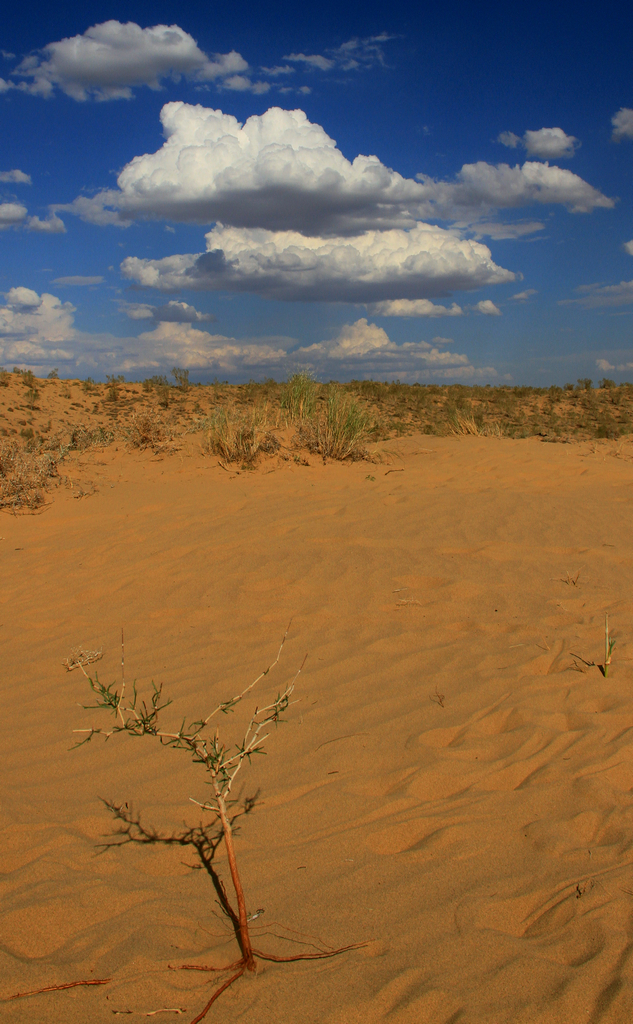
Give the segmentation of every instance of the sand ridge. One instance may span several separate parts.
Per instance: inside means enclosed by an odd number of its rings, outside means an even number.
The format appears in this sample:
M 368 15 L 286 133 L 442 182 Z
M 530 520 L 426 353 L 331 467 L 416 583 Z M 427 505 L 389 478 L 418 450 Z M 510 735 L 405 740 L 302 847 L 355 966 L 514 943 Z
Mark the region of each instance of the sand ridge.
M 235 955 L 235 940 L 217 910 L 210 882 L 187 851 L 135 846 L 95 856 L 95 845 L 112 826 L 97 796 L 133 801 L 145 820 L 167 830 L 197 819 L 188 797 L 204 798 L 203 780 L 184 755 L 125 738 L 69 751 L 73 729 L 92 722 L 84 679 L 60 665 L 77 644 L 104 651 L 98 674 L 108 683 L 120 675 L 120 627 L 126 627 L 126 673 L 142 686 L 159 679 L 174 700 L 173 715 L 196 714 L 256 676 L 274 654 L 289 619 L 293 622 L 273 690 L 309 656 L 296 693 L 301 698 L 243 782 L 261 801 L 236 840 L 250 910 L 265 909 L 253 927 L 259 946 L 284 953 L 320 940 L 334 946 L 366 941 L 367 947 L 330 961 L 268 967 L 224 995 L 209 1019 L 318 1024 L 585 1021 L 625 1022 L 631 1015 L 630 921 L 633 897 L 633 721 L 630 503 L 633 485 L 630 444 L 605 441 L 556 446 L 532 440 L 416 436 L 386 445 L 394 454 L 382 464 L 263 463 L 253 472 L 229 473 L 191 447 L 170 458 L 111 448 L 83 453 L 66 471 L 87 493 L 79 500 L 64 486 L 41 516 L 0 516 L 3 803 L 0 822 L 0 956 L 3 995 L 77 978 L 112 977 L 110 985 L 3 1003 L 5 1020 L 111 1021 L 113 1012 L 182 1008 L 192 1017 L 209 996 L 208 979 L 165 970 L 171 962 L 223 963 Z M 580 660 L 600 662 L 605 611 L 617 641 L 609 677 Z

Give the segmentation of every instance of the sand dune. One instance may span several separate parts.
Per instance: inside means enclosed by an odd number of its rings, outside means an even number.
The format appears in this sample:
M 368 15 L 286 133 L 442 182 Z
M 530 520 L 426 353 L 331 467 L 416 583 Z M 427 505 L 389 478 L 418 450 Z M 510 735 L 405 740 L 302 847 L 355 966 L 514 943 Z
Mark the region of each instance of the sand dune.
M 257 699 L 275 692 L 308 655 L 294 706 L 243 778 L 245 795 L 259 791 L 259 804 L 244 820 L 237 845 L 250 912 L 264 909 L 252 926 L 259 946 L 278 954 L 365 941 L 366 947 L 320 962 L 266 966 L 225 993 L 207 1019 L 308 1024 L 544 1024 L 630 1021 L 632 1012 L 633 812 L 632 537 L 633 445 L 608 441 L 575 443 L 417 436 L 386 445 L 393 454 L 382 463 L 296 465 L 269 460 L 253 472 L 229 473 L 191 449 L 165 458 L 110 448 L 85 453 L 64 469 L 74 485 L 57 489 L 42 515 L 0 516 L 0 621 L 3 795 L 0 822 L 0 996 L 77 979 L 111 978 L 111 983 L 2 1003 L 3 1020 L 79 1024 L 167 1009 L 150 1020 L 191 1020 L 212 992 L 209 976 L 166 970 L 170 963 L 230 963 L 238 950 L 207 876 L 189 849 L 129 846 L 96 856 L 95 846 L 113 826 L 98 797 L 132 801 L 147 822 L 167 831 L 200 818 L 189 798 L 205 799 L 204 775 L 181 753 L 160 749 L 151 741 L 118 737 L 69 752 L 74 730 L 97 722 L 81 672 L 66 672 L 61 663 L 78 644 L 105 654 L 96 667 L 106 683 L 120 677 L 120 629 L 126 628 L 126 675 L 142 688 L 159 679 L 174 702 L 166 717 L 198 716 L 254 678 L 274 656 L 289 619 L 293 619 L 282 659 Z M 605 611 L 617 641 L 608 678 L 588 662 L 602 663 Z M 240 715 L 222 725 L 239 733 Z M 223 850 L 216 866 L 227 877 Z

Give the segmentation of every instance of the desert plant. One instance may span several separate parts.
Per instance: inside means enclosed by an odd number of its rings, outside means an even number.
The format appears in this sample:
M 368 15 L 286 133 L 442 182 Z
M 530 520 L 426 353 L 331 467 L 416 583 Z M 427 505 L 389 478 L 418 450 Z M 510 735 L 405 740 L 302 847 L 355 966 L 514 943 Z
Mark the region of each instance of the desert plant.
M 152 692 L 147 700 L 139 700 L 135 683 L 128 697 L 123 677 L 120 691 L 113 682 L 109 687 L 101 683 L 96 672 L 93 680 L 79 664 L 95 697 L 95 703 L 83 707 L 110 712 L 115 721 L 109 730 L 94 728 L 73 731 L 86 736 L 74 746 L 82 746 L 98 734 L 107 739 L 120 732 L 133 736 L 151 736 L 163 746 L 185 751 L 205 770 L 213 795 L 212 800 L 190 800 L 214 818 L 211 825 L 194 827 L 168 837 L 161 837 L 155 830 L 145 827 L 128 806 L 105 801 L 106 805 L 123 826 L 116 834 L 124 837 L 123 842 L 163 842 L 194 846 L 211 873 L 223 907 L 232 921 L 241 952 L 240 959 L 224 968 L 183 965 L 182 969 L 233 971 L 231 977 L 216 989 L 208 1003 L 191 1023 L 198 1024 L 221 993 L 246 972 L 256 970 L 256 958 L 278 962 L 325 958 L 359 946 L 348 946 L 337 950 L 286 957 L 280 957 L 255 949 L 252 944 L 244 893 L 239 873 L 234 842 L 235 801 L 231 795 L 233 784 L 245 762 L 251 763 L 253 755 L 264 753 L 263 745 L 268 735 L 264 730 L 279 723 L 290 705 L 296 681 L 305 663 L 305 659 L 293 678 L 266 706 L 255 708 L 241 740 L 229 747 L 221 741 L 218 727 L 212 724 L 212 719 L 231 713 L 279 662 L 288 632 L 287 628 L 274 661 L 256 679 L 235 696 L 218 704 L 205 718 L 187 723 L 186 718 L 174 732 L 160 728 L 159 717 L 172 701 L 162 698 L 162 687 L 152 684 Z M 229 870 L 237 904 L 237 912 L 231 905 L 224 886 L 210 866 L 216 849 L 224 841 L 229 864 Z M 252 808 L 252 801 L 247 801 L 242 814 Z
M 296 439 L 298 444 L 320 455 L 325 459 L 329 457 L 338 460 L 360 460 L 368 457 L 365 445 L 370 433 L 370 422 L 369 417 L 352 397 L 344 392 L 338 385 L 331 384 L 328 389 L 325 409 L 317 413 L 313 418 L 300 424 Z
M 313 377 L 308 372 L 301 372 L 293 375 L 282 385 L 281 396 L 281 407 L 286 413 L 291 422 L 301 421 L 305 419 L 310 419 L 315 415 L 318 386 Z
M 0 441 L 0 509 L 8 510 L 14 513 L 35 511 L 41 508 L 45 501 L 43 491 L 51 477 L 57 476 L 57 460 L 52 453 L 38 454 L 25 450 L 15 441 Z
M 124 382 L 125 379 L 123 375 L 107 375 L 108 391 L 108 399 L 113 403 L 118 401 L 119 395 L 119 385 Z
M 266 427 L 265 421 L 260 410 L 254 409 L 249 412 L 237 413 L 221 409 L 211 417 L 205 446 L 208 451 L 221 457 L 224 461 L 232 463 L 238 462 L 246 466 L 252 466 L 260 454 L 273 454 L 279 450 L 280 444 L 278 440 Z
M 189 369 L 182 369 L 178 367 L 174 367 L 172 370 L 172 375 L 176 382 L 177 387 L 183 392 L 187 392 L 190 386 L 189 377 Z
M 52 380 L 60 379 L 59 378 L 59 372 L 57 367 L 56 367 L 52 369 L 51 369 L 47 375 L 47 379 Z
M 604 676 L 607 677 L 612 658 L 612 653 L 616 642 L 615 639 L 611 638 L 609 633 L 608 614 L 605 614 L 605 659 L 603 669 Z
M 0 366 L 0 386 L 4 387 L 8 387 L 10 378 L 10 374 L 4 367 Z
M 131 445 L 142 450 L 149 448 L 155 449 L 164 442 L 172 439 L 172 434 L 158 413 L 154 410 L 146 410 L 132 416 L 128 431 L 128 439 Z

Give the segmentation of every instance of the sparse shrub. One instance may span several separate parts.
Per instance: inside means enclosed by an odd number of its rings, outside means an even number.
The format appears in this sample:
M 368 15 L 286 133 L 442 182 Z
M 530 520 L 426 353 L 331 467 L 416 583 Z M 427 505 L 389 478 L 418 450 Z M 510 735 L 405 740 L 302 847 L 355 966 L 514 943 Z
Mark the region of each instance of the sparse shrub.
M 299 426 L 297 441 L 299 445 L 326 458 L 341 460 L 360 460 L 368 457 L 365 445 L 370 435 L 371 425 L 368 415 L 351 396 L 345 393 L 339 385 L 331 384 L 328 388 L 325 409 L 316 413 L 312 419 L 303 421 Z
M 56 367 L 52 369 L 51 369 L 47 375 L 47 379 L 51 380 L 55 380 L 59 379 L 59 372 L 57 367 Z
M 274 454 L 280 449 L 280 442 L 267 428 L 259 410 L 255 409 L 248 412 L 231 412 L 222 408 L 211 417 L 205 446 L 208 451 L 221 457 L 224 461 L 233 463 L 238 462 L 246 466 L 253 466 L 260 454 Z
M 190 386 L 189 379 L 189 370 L 176 367 L 172 368 L 172 374 L 176 382 L 177 387 L 183 392 L 187 392 Z
M 95 388 L 95 380 L 91 377 L 87 377 L 82 384 L 82 388 L 85 393 L 91 393 Z
M 307 419 L 311 419 L 315 414 L 316 410 L 318 386 L 313 377 L 308 372 L 302 372 L 293 375 L 289 380 L 282 385 L 281 396 L 281 407 L 286 413 L 291 422 L 297 422 Z
M 15 513 L 36 510 L 45 503 L 43 491 L 51 477 L 57 476 L 57 461 L 51 453 L 39 454 L 27 451 L 15 441 L 0 441 L 0 508 L 9 509 Z
M 10 374 L 5 368 L 0 366 L 0 386 L 4 387 L 8 387 L 10 379 Z
M 67 446 L 68 450 L 83 451 L 95 446 L 103 447 L 111 443 L 114 438 L 114 433 L 100 426 L 92 429 L 83 425 L 73 428 Z
M 588 378 L 579 378 L 577 381 L 577 390 L 591 391 L 593 387 L 593 383 L 592 379 Z
M 146 410 L 133 415 L 128 431 L 128 440 L 133 447 L 143 450 L 147 448 L 155 448 L 165 441 L 171 440 L 173 436 L 158 413 L 154 410 Z
M 604 377 L 599 381 L 598 387 L 602 389 L 612 389 L 617 387 L 616 383 L 614 380 Z
M 114 403 L 118 402 L 120 384 L 125 381 L 124 375 L 107 375 L 108 392 L 107 396 L 110 401 Z

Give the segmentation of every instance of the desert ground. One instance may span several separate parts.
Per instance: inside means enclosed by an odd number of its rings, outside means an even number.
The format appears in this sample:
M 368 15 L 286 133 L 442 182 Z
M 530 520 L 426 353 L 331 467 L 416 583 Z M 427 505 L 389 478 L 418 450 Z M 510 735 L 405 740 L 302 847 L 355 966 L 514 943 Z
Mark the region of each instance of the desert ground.
M 247 469 L 204 451 L 194 433 L 144 446 L 106 438 L 66 452 L 40 503 L 4 507 L 0 520 L 0 623 L 3 797 L 0 814 L 0 996 L 3 1019 L 12 1024 L 98 1024 L 118 1018 L 192 1021 L 224 975 L 168 969 L 185 964 L 223 966 L 240 956 L 235 936 L 194 848 L 154 843 L 101 848 L 117 827 L 100 798 L 126 804 L 165 836 L 205 820 L 206 775 L 184 752 L 161 747 L 155 739 L 118 735 L 70 749 L 90 726 L 107 727 L 81 670 L 64 667 L 79 651 L 101 653 L 86 669 L 106 684 L 121 683 L 121 629 L 125 637 L 125 678 L 144 696 L 155 681 L 174 702 L 160 714 L 174 728 L 239 692 L 273 661 L 290 622 L 280 662 L 233 715 L 220 716 L 221 737 L 239 742 L 246 712 L 275 697 L 306 659 L 284 722 L 269 733 L 265 755 L 244 766 L 235 796 L 256 801 L 241 821 L 236 846 L 255 944 L 278 956 L 363 944 L 331 959 L 260 965 L 229 988 L 209 1011 L 207 1021 L 307 1024 L 625 1024 L 633 1013 L 633 606 L 631 597 L 633 444 L 627 436 L 550 444 L 537 437 L 422 434 L 412 430 L 371 444 L 370 462 L 270 453 Z M 11 999 L 13 995 L 72 982 L 105 979 L 109 982 Z M 14 436 L 20 411 L 5 391 L 5 437 Z M 225 847 L 219 846 L 213 865 L 229 886 Z M 616 644 L 605 676 L 605 619 Z M 67 385 L 56 381 L 43 385 L 34 405 Z

